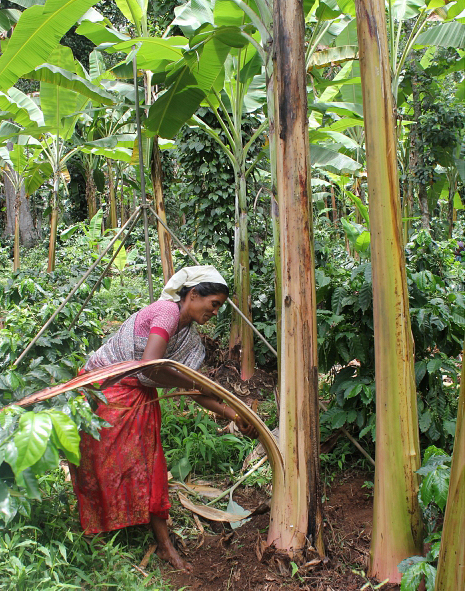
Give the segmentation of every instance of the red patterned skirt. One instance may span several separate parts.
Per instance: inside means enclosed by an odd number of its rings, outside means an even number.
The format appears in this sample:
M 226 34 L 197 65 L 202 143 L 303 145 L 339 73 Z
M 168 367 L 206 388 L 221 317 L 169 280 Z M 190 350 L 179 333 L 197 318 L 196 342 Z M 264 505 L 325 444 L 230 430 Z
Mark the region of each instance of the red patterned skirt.
M 150 513 L 167 520 L 170 506 L 168 494 L 167 469 L 160 436 L 161 416 L 159 404 L 156 400 L 156 389 L 142 386 L 138 379 L 130 377 L 103 391 L 109 404 L 99 404 L 95 413 L 111 424 L 112 428 L 103 428 L 100 432 L 100 441 L 85 433 L 81 432 L 81 465 L 71 469 L 74 490 L 78 500 L 81 524 L 85 533 L 91 534 L 119 529 L 127 526 L 150 523 Z

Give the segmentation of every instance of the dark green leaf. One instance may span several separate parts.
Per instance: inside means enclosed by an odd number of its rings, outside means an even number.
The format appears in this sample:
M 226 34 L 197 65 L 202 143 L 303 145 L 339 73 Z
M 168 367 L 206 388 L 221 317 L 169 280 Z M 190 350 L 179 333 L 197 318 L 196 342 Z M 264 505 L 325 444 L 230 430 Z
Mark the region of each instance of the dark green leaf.
M 364 283 L 360 289 L 359 296 L 359 304 L 362 311 L 364 312 L 370 307 L 372 300 L 372 287 L 371 283 Z
M 54 469 L 58 467 L 59 461 L 59 455 L 57 450 L 49 441 L 46 449 L 42 457 L 32 466 L 31 465 L 31 470 L 37 475 L 42 475 L 46 472 Z
M 12 520 L 18 511 L 19 503 L 17 499 L 9 494 L 7 489 L 5 485 L 0 481 L 0 514 L 3 514 L 3 518 L 6 524 L 7 523 Z M 6 488 L 6 494 L 4 493 Z
M 430 413 L 428 409 L 426 411 L 420 414 L 419 417 L 419 427 L 421 432 L 424 433 L 428 430 L 431 424 L 432 418 Z
M 53 424 L 53 429 L 61 448 L 65 453 L 68 460 L 77 465 L 79 465 L 80 459 L 80 451 L 79 447 L 80 439 L 76 425 L 68 416 L 61 412 L 57 411 L 50 411 L 49 414 Z
M 16 474 L 18 474 L 38 461 L 44 453 L 52 430 L 52 423 L 50 417 L 45 413 L 41 413 L 27 412 L 21 416 L 18 426 L 18 430 L 14 438 L 14 442 L 16 446 L 18 454 L 16 464 L 13 468 Z
M 437 504 L 440 509 L 443 510 L 446 504 L 449 485 L 450 470 L 444 467 L 439 467 L 439 468 L 429 473 L 422 482 L 420 488 L 420 495 L 423 503 L 426 506 L 433 501 Z
M 341 409 L 332 416 L 331 424 L 333 429 L 337 429 L 341 427 L 346 423 L 347 419 L 347 412 Z
M 22 472 L 21 477 L 22 481 L 21 485 L 25 488 L 27 497 L 33 499 L 40 500 L 41 496 L 37 480 L 31 468 L 28 468 Z
M 171 467 L 170 471 L 174 478 L 181 481 L 185 479 L 192 469 L 192 467 L 187 457 L 183 457 L 178 463 Z
M 418 386 L 426 374 L 427 369 L 426 362 L 424 361 L 420 361 L 415 363 L 415 377 L 416 385 Z

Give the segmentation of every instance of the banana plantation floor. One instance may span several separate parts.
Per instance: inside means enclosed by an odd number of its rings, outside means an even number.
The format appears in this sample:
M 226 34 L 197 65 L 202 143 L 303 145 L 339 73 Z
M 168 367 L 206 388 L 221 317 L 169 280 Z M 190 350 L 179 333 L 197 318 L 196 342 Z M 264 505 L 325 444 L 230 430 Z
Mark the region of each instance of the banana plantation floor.
M 368 581 L 365 575 L 370 543 L 372 516 L 372 496 L 363 486 L 368 476 L 361 472 L 347 471 L 336 476 L 331 486 L 326 488 L 324 508 L 325 518 L 325 540 L 328 558 L 324 563 L 309 554 L 307 564 L 292 576 L 292 565 L 264 546 L 270 513 L 258 515 L 241 527 L 233 531 L 228 525 L 203 523 L 206 529 L 195 537 L 177 544 L 180 554 L 193 564 L 193 574 L 175 572 L 167 566 L 162 568 L 163 577 L 177 590 L 220 591 L 277 591 L 281 589 L 327 591 L 359 591 Z M 234 500 L 243 507 L 252 510 L 268 499 L 266 492 L 251 488 L 243 488 L 235 491 Z M 385 584 L 383 590 L 398 590 L 398 586 Z M 178 517 L 174 514 L 174 529 Z M 364 589 L 374 588 L 369 585 Z
M 310 553 L 306 558 L 307 564 L 292 575 L 293 566 L 289 561 L 265 547 L 270 512 L 257 515 L 240 527 L 234 530 L 229 526 L 195 517 L 197 527 L 188 539 L 174 535 L 173 539 L 181 555 L 193 565 L 193 574 L 173 571 L 168 565 L 162 566 L 163 577 L 175 590 L 222 591 L 269 591 L 305 589 L 319 591 L 355 591 L 373 588 L 377 582 L 366 577 L 372 527 L 372 489 L 366 487 L 366 482 L 373 479 L 373 475 L 353 470 L 333 474 L 331 484 L 324 484 L 324 505 L 326 558 L 323 562 Z M 240 397 L 253 408 L 258 405 L 261 412 L 265 394 L 273 391 L 276 383 L 276 373 L 258 370 L 252 378 L 246 382 L 241 381 L 235 364 L 227 361 L 215 342 L 203 336 L 207 351 L 207 375 Z M 269 502 L 269 490 L 249 487 L 240 487 L 234 491 L 234 501 L 244 508 L 253 511 Z M 172 530 L 177 531 L 176 523 L 184 518 L 186 510 L 178 504 L 174 508 Z M 323 444 L 329 452 L 338 437 Z M 398 590 L 399 586 L 386 584 L 382 590 Z

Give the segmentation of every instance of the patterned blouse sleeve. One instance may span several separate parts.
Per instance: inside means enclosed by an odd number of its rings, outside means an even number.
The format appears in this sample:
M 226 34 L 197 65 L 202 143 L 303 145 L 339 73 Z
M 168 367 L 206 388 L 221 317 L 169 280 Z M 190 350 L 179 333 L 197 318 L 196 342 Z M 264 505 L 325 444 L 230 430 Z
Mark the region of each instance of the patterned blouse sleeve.
M 179 309 L 176 303 L 169 301 L 158 301 L 155 312 L 150 323 L 150 334 L 154 333 L 160 335 L 167 342 L 175 333 L 178 327 L 180 314 Z

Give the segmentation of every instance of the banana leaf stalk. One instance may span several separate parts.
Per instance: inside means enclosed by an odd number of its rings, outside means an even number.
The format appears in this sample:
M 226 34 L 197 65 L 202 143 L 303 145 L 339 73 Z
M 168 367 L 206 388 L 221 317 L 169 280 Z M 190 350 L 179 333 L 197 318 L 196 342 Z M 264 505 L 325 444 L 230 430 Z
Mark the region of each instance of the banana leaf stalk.
M 379 0 L 355 0 L 356 7 L 366 140 L 368 187 L 370 211 L 374 321 L 376 397 L 376 456 L 373 529 L 371 552 L 370 575 L 380 580 L 388 578 L 391 583 L 399 583 L 401 575 L 396 566 L 405 558 L 422 553 L 422 530 L 418 496 L 418 476 L 415 471 L 420 467 L 419 440 L 414 370 L 414 359 L 402 235 L 393 107 L 385 15 L 385 4 Z
M 65 383 L 50 387 L 30 395 L 14 403 L 14 405 L 23 407 L 43 401 L 68 391 L 88 387 L 95 389 L 97 384 L 103 381 L 102 388 L 107 386 L 126 377 L 136 374 L 148 367 L 163 369 L 168 368 L 174 369 L 200 387 L 207 387 L 216 395 L 225 402 L 242 418 L 254 427 L 259 434 L 259 438 L 267 453 L 273 473 L 273 490 L 281 490 L 283 485 L 283 459 L 275 438 L 268 428 L 258 415 L 236 396 L 224 388 L 198 372 L 176 361 L 161 359 L 156 360 L 134 361 L 128 361 L 91 371 L 81 375 Z
M 465 360 L 462 358 L 462 367 L 461 382 L 454 447 L 448 495 L 441 542 L 435 587 L 435 591 L 455 591 L 465 588 L 465 544 L 463 543 L 465 515 L 465 423 L 464 419 L 465 411 Z
M 49 242 L 48 263 L 47 272 L 50 273 L 54 271 L 55 267 L 56 244 L 56 240 L 58 219 L 58 186 L 59 182 L 58 178 L 55 173 L 53 185 L 52 198 L 52 207 L 50 223 L 50 238 Z
M 110 214 L 109 219 L 108 228 L 117 228 L 117 219 L 116 204 L 115 185 L 111 159 L 106 157 L 107 168 L 108 174 L 109 192 L 110 202 Z

